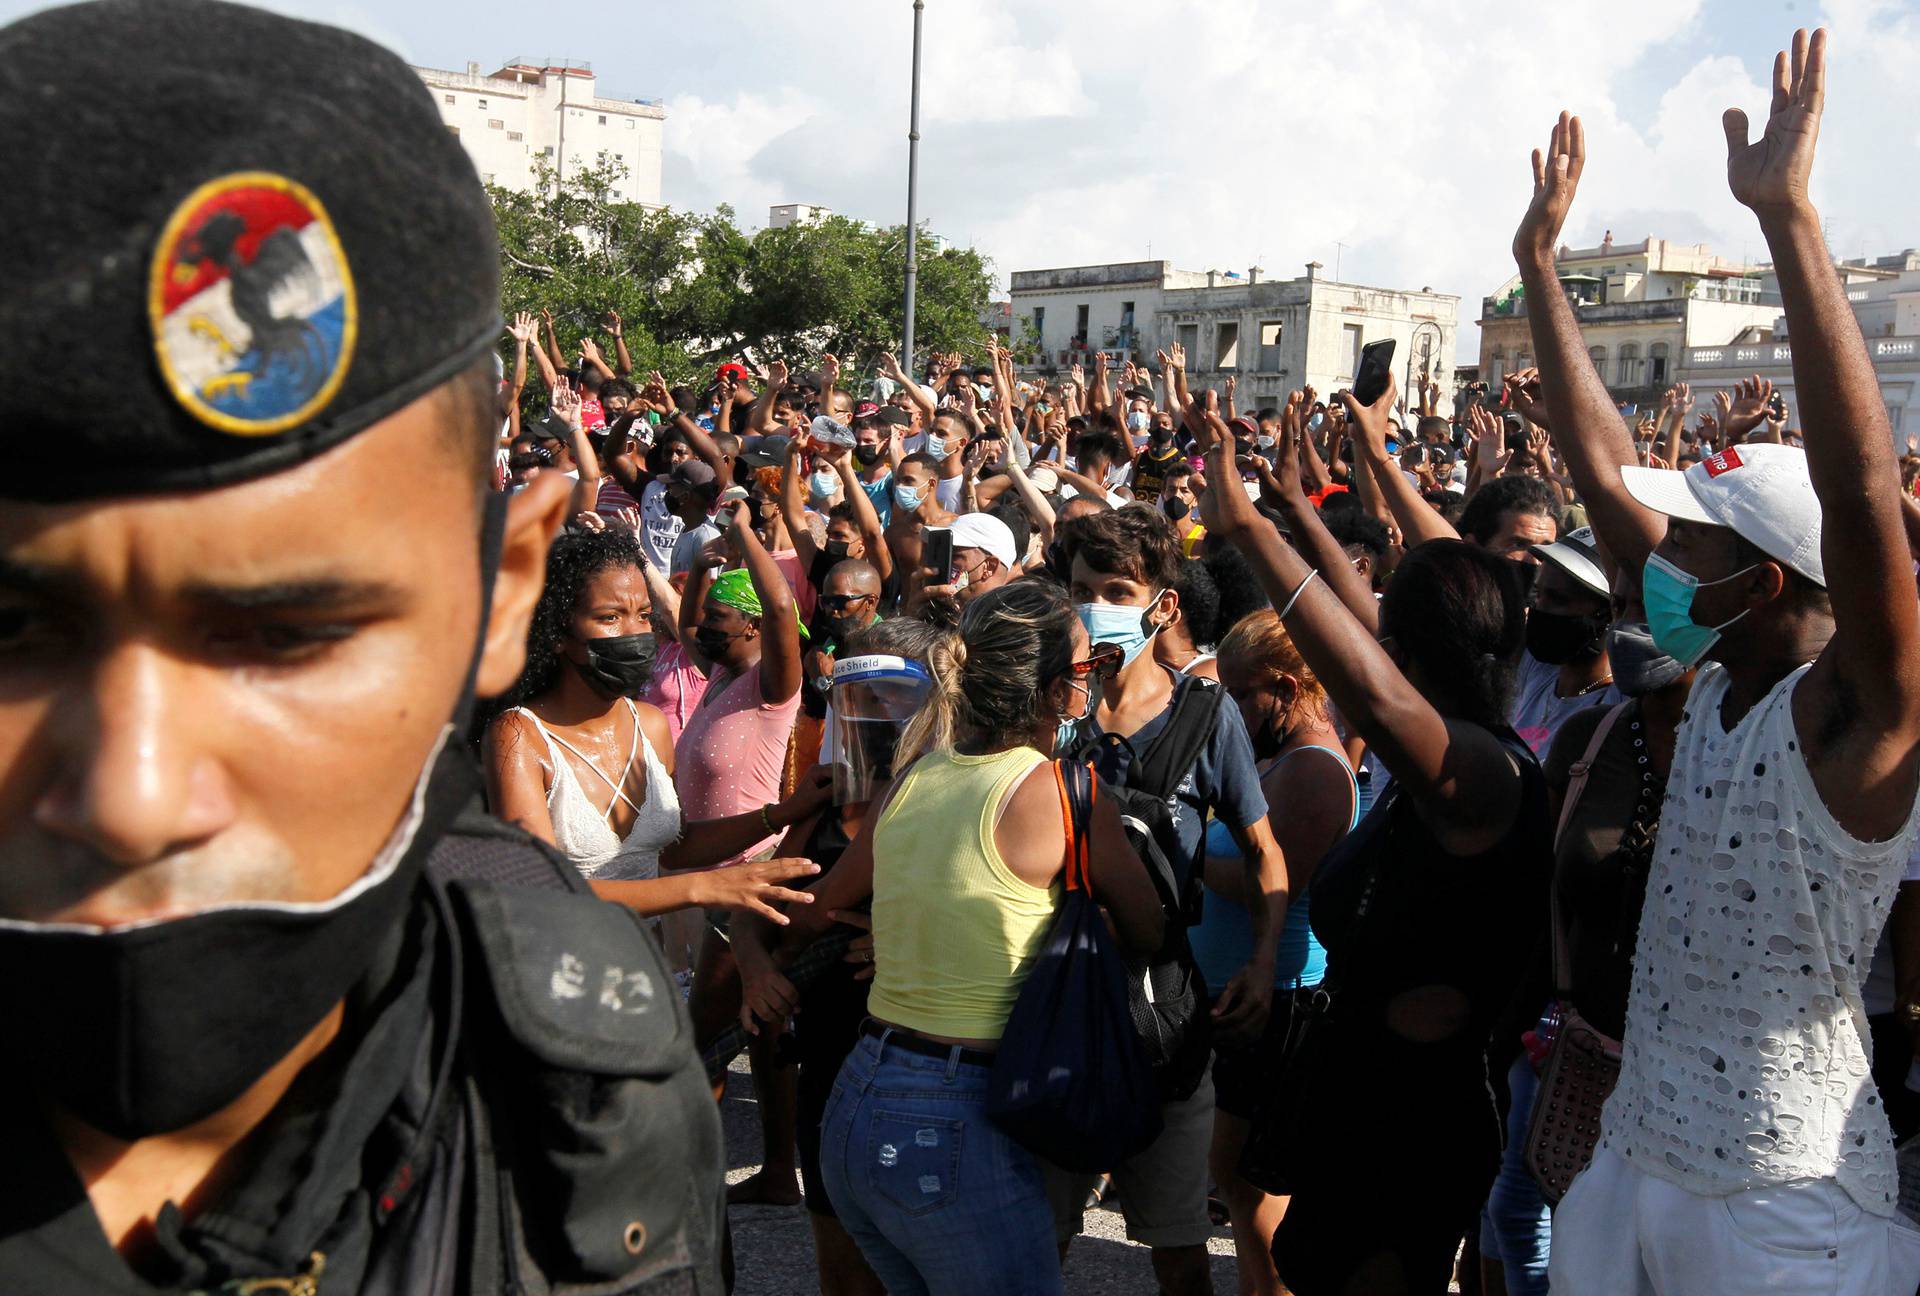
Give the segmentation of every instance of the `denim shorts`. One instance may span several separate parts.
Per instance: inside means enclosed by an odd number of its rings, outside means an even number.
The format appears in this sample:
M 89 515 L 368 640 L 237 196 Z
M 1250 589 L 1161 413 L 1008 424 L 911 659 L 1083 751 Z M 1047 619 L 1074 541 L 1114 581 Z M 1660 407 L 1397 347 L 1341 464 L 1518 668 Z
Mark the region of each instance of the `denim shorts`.
M 958 1049 L 948 1058 L 925 1056 L 879 1038 L 862 1036 L 844 1063 L 827 1103 L 820 1139 L 821 1174 L 838 1216 L 892 1296 L 969 1296 L 981 1292 L 1050 1295 L 1063 1289 L 1042 1173 L 1035 1158 L 991 1123 L 985 1115 L 989 1067 L 961 1060 Z

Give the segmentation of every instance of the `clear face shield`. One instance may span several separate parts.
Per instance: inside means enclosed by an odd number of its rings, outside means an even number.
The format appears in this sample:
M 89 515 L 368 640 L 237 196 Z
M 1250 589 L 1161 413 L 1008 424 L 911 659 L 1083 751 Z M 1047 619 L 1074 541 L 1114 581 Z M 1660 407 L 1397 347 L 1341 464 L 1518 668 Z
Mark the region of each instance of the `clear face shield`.
M 833 773 L 834 803 L 840 805 L 868 803 L 892 775 L 894 756 L 902 733 L 932 687 L 929 673 L 922 665 L 895 655 L 871 654 L 836 661 L 830 698 L 831 724 L 826 756 Z

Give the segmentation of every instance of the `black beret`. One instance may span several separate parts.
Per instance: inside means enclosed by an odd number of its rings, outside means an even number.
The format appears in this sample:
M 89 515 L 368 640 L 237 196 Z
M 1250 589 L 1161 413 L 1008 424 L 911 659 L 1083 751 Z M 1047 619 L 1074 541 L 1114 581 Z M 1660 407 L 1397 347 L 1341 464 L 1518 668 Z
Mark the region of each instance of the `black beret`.
M 0 202 L 0 245 L 14 250 L 16 268 L 0 296 L 0 383 L 0 497 L 54 501 L 209 487 L 269 474 L 314 457 L 429 391 L 485 355 L 498 336 L 498 253 L 490 205 L 471 162 L 445 126 L 420 78 L 397 56 L 352 33 L 214 0 L 100 0 L 44 12 L 0 29 L 0 155 L 9 158 L 7 194 Z

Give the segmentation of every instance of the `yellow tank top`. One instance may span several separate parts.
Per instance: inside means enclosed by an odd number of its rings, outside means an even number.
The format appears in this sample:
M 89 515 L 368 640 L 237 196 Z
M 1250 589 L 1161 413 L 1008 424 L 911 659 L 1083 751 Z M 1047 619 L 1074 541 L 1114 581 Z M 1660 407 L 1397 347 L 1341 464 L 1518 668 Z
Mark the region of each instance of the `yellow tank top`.
M 1028 746 L 987 755 L 967 756 L 950 751 L 930 753 L 915 763 L 874 828 L 873 924 L 876 970 L 868 1007 L 875 1017 L 930 1035 L 998 1040 L 1057 906 L 1061 887 L 1037 888 L 1019 879 L 1004 863 L 994 841 L 994 829 L 1009 792 L 1046 757 Z

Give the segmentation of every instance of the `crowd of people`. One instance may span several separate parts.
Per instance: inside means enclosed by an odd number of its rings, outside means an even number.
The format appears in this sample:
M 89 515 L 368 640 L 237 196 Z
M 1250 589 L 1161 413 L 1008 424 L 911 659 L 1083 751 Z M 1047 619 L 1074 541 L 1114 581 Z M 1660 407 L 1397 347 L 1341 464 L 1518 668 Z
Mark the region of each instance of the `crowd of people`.
M 716 1292 L 734 1281 L 728 1206 L 805 1204 L 816 1271 L 790 1280 L 834 1295 L 1057 1291 L 1091 1204 L 1117 1204 L 1139 1252 L 1136 1290 L 1214 1291 L 1208 1241 L 1228 1229 L 1241 1296 L 1496 1292 L 1607 1296 L 1920 1291 L 1920 1179 L 1896 1149 L 1920 1130 L 1920 507 L 1808 192 L 1827 68 L 1824 31 L 1780 53 L 1764 132 L 1727 113 L 1728 181 L 1766 236 L 1791 332 L 1799 427 L 1758 377 L 1692 424 L 1686 387 L 1631 425 L 1593 368 L 1553 262 L 1587 159 L 1579 118 L 1554 123 L 1514 242 L 1539 366 L 1447 394 L 1426 374 L 1403 400 L 1390 374 L 1249 409 L 1188 383 L 1185 354 L 1027 374 L 1001 345 L 853 374 L 839 356 L 737 359 L 684 386 L 634 369 L 616 312 L 585 338 L 520 313 L 497 350 L 495 283 L 486 199 L 406 65 L 354 36 L 207 0 L 102 1 L 0 31 L 0 129 L 39 114 L 44 70 L 79 57 L 90 85 L 158 66 L 190 88 L 108 134 L 100 166 L 138 157 L 153 185 L 25 184 L 73 255 L 50 257 L 0 309 L 0 325 L 85 298 L 152 331 L 153 376 L 51 379 L 30 347 L 0 361 L 0 399 L 23 426 L 0 512 L 5 857 L 0 859 L 0 1119 L 18 1159 L 0 1182 L 0 1286 L 10 1291 Z M 363 119 L 313 121 L 202 110 L 262 104 L 292 67 L 357 69 Z M 760 1169 L 723 1191 L 718 1099 L 744 1051 L 760 1112 Z M 1014 1119 L 1072 1070 L 1043 1052 L 1105 1059 L 1102 1123 Z M 430 255 L 389 245 L 396 176 L 442 238 Z M 194 141 L 209 129 L 257 168 L 210 180 Z M 130 227 L 157 239 L 152 268 L 117 253 Z

